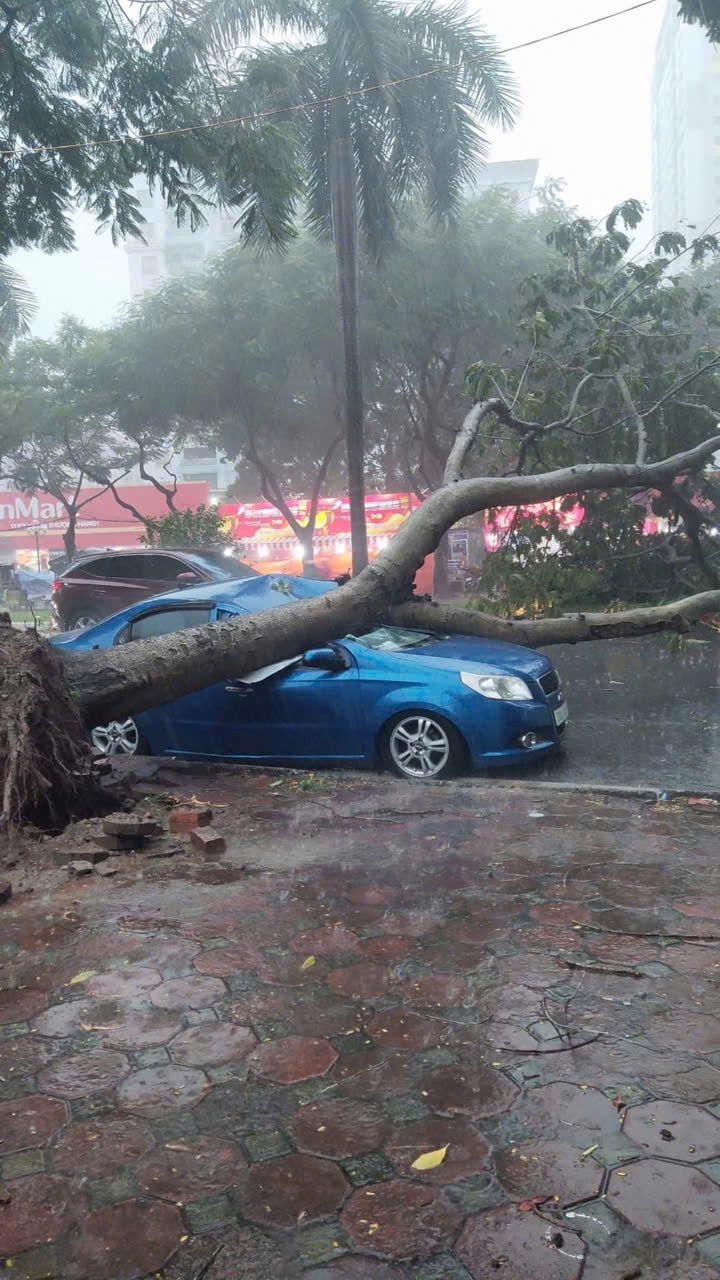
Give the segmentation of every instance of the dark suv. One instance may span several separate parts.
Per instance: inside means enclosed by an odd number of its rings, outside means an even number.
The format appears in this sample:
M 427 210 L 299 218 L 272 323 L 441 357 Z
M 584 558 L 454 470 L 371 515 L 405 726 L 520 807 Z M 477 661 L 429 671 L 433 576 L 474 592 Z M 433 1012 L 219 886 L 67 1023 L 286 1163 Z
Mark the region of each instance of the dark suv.
M 196 550 L 168 548 L 138 548 L 133 550 L 101 553 L 84 557 L 71 564 L 54 582 L 52 600 L 53 624 L 61 631 L 80 630 L 146 597 L 214 581 L 221 582 L 257 576 L 255 570 L 236 559 L 230 548 Z

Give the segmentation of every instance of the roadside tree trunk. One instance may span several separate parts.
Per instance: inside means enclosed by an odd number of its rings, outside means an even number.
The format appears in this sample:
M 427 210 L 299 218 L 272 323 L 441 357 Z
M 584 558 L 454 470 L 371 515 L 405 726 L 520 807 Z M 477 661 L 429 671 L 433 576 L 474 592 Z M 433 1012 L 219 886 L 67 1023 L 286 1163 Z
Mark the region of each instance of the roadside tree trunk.
M 345 102 L 334 102 L 331 107 L 332 131 L 329 159 L 329 174 L 333 238 L 336 266 L 338 300 L 343 336 L 346 444 L 347 454 L 348 488 L 350 503 L 353 574 L 358 574 L 368 563 L 364 467 L 365 458 L 364 437 L 364 410 L 359 329 L 359 270 L 357 192 L 353 149 L 349 129 L 347 106 Z

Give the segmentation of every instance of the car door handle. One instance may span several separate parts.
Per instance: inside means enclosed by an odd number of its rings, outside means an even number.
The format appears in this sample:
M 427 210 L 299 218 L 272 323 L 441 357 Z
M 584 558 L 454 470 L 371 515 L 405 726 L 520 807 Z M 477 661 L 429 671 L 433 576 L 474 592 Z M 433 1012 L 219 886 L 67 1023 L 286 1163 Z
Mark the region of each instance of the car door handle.
M 225 693 L 247 696 L 252 690 L 252 685 L 244 685 L 241 683 L 232 683 L 225 686 Z

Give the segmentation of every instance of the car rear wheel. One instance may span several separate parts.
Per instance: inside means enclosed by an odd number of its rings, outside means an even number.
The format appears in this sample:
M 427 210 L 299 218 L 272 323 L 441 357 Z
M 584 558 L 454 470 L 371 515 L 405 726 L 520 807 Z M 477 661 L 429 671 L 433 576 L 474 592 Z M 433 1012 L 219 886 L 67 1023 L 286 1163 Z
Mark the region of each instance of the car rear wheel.
M 400 776 L 412 780 L 452 778 L 464 770 L 467 764 L 467 751 L 463 738 L 455 728 L 441 716 L 421 711 L 408 711 L 395 716 L 384 729 L 381 746 L 384 765 Z
M 78 612 L 70 616 L 65 627 L 69 631 L 79 631 L 95 624 L 101 620 L 100 616 L 87 610 L 79 610 Z
M 91 740 L 96 751 L 109 756 L 116 755 L 133 755 L 147 752 L 147 746 L 136 723 L 131 717 L 122 722 L 113 721 L 104 726 L 97 726 L 91 732 Z

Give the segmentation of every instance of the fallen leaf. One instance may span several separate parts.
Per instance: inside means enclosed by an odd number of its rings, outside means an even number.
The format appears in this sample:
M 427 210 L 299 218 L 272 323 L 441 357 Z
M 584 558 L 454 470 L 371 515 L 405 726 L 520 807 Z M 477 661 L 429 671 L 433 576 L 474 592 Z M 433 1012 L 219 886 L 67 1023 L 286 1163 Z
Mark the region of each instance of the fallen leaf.
M 113 1024 L 103 1025 L 88 1024 L 81 1022 L 80 1026 L 83 1031 L 90 1032 L 102 1032 L 111 1030 L 113 1028 Z
M 528 1212 L 534 1210 L 534 1208 L 546 1202 L 551 1197 L 547 1196 L 537 1196 L 530 1199 L 524 1200 L 517 1205 L 518 1211 L 523 1212 Z
M 426 1170 L 435 1168 L 442 1164 L 445 1159 L 450 1143 L 445 1146 L 421 1155 L 412 1163 L 411 1168 L 418 1170 Z
M 580 1153 L 579 1159 L 584 1160 L 592 1154 L 599 1148 L 599 1144 L 595 1142 L 595 1144 L 589 1147 Z
M 302 971 L 306 971 L 315 965 L 316 959 L 314 955 L 310 955 L 303 961 L 300 967 Z
M 77 973 L 70 979 L 68 985 L 74 985 L 86 982 L 90 978 L 96 974 L 97 970 L 88 970 Z

